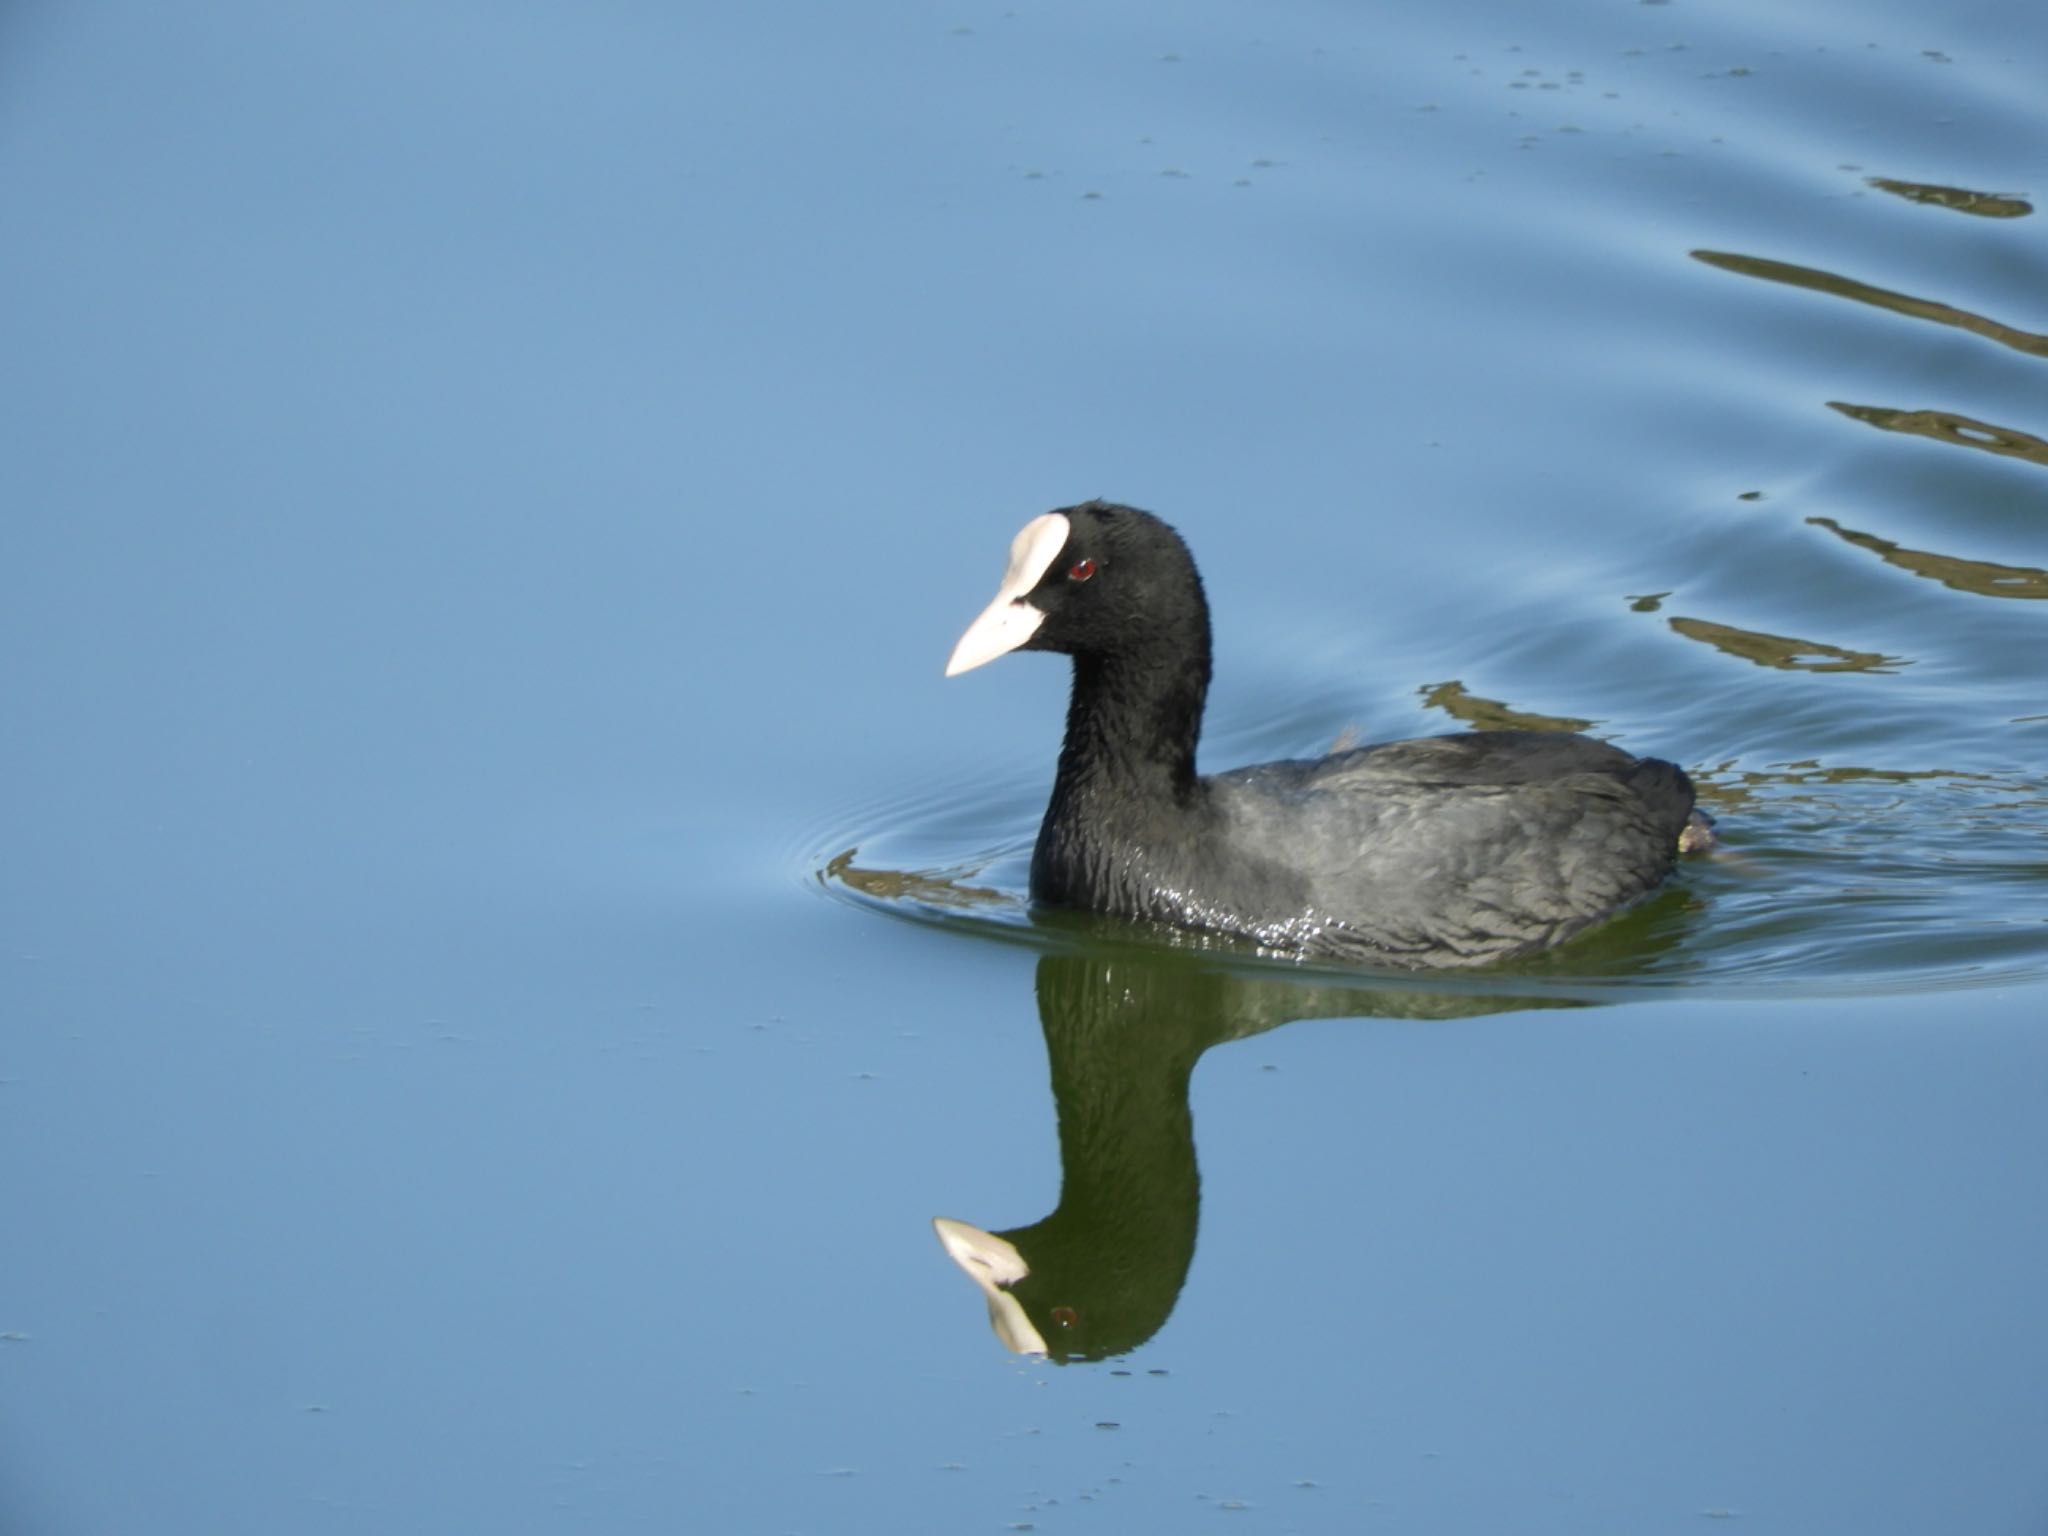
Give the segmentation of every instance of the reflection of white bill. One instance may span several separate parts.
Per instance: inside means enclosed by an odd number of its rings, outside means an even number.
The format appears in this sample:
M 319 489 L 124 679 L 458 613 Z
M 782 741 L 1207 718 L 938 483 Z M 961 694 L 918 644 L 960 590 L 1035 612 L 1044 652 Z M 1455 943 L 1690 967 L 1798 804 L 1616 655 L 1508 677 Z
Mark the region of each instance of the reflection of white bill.
M 946 1251 L 986 1296 L 992 1328 L 1003 1346 L 1020 1355 L 1043 1356 L 1049 1353 L 1046 1343 L 1008 1288 L 1028 1276 L 1030 1268 L 1015 1245 L 998 1235 L 960 1221 L 939 1216 L 932 1224 Z

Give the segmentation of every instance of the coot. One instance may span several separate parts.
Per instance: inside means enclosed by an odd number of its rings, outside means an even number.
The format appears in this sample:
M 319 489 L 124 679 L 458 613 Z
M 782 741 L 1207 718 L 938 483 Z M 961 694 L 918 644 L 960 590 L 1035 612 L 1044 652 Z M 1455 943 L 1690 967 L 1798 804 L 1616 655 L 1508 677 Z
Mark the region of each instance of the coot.
M 1036 901 L 1242 936 L 1279 951 L 1381 965 L 1470 967 L 1556 945 L 1644 895 L 1672 871 L 1683 837 L 1699 837 L 1692 784 L 1680 768 L 1577 735 L 1493 730 L 1402 741 L 1198 776 L 1195 750 L 1211 671 L 1210 619 L 1201 580 L 1182 538 L 1160 518 L 1131 507 L 1094 501 L 1037 516 L 1016 535 L 996 598 L 963 634 L 945 669 L 950 677 L 1017 649 L 1053 650 L 1072 656 L 1072 691 L 1056 779 L 1031 862 L 1030 891 Z

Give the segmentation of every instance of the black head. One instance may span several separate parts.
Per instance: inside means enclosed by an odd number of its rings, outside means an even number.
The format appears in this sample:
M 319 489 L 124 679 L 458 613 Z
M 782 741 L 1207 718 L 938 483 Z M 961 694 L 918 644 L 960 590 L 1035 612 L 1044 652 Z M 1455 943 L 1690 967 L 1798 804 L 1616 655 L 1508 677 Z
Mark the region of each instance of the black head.
M 1017 534 L 997 597 L 961 638 L 946 668 L 951 677 L 1016 649 L 1052 650 L 1099 661 L 1164 649 L 1197 651 L 1206 669 L 1209 619 L 1200 579 L 1186 546 L 1172 527 L 1146 511 L 1093 500 L 1036 517 Z

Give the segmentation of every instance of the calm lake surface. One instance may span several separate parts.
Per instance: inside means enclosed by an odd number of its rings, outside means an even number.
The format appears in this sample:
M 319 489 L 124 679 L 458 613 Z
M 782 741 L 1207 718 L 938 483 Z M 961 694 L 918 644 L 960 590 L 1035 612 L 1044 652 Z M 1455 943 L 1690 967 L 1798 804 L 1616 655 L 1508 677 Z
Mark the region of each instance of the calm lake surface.
M 1277 1531 L 2038 1533 L 2048 1525 L 2048 222 L 2048 14 L 2029 4 L 938 6 L 106 4 L 0 11 L 0 656 L 0 1533 Z M 948 683 L 939 669 L 1028 516 L 1100 493 L 1158 510 L 1189 537 L 1217 614 L 1206 768 L 1499 722 L 1589 731 L 1693 771 L 1723 843 L 1623 921 L 1542 960 L 1456 980 L 1323 972 L 1031 911 L 1022 893 L 1062 722 L 1064 665 L 1022 656 Z M 1013 1354 L 933 1232 L 935 1216 L 1007 1234 L 1033 1266 L 1016 1302 L 1052 1355 Z

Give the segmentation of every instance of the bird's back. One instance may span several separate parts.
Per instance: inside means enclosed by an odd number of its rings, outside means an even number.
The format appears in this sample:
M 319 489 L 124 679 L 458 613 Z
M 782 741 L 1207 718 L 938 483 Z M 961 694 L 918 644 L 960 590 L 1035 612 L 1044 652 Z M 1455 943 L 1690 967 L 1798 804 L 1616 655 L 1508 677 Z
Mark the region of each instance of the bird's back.
M 1213 869 L 1287 870 L 1299 881 L 1289 897 L 1314 915 L 1301 930 L 1311 951 L 1399 963 L 1478 964 L 1559 942 L 1650 890 L 1672 869 L 1694 799 L 1684 772 L 1661 760 L 1641 759 L 1589 738 L 1549 733 L 1478 732 L 1367 747 L 1317 760 L 1266 764 L 1206 779 L 1216 820 Z M 1245 888 L 1262 889 L 1272 882 L 1253 878 Z

